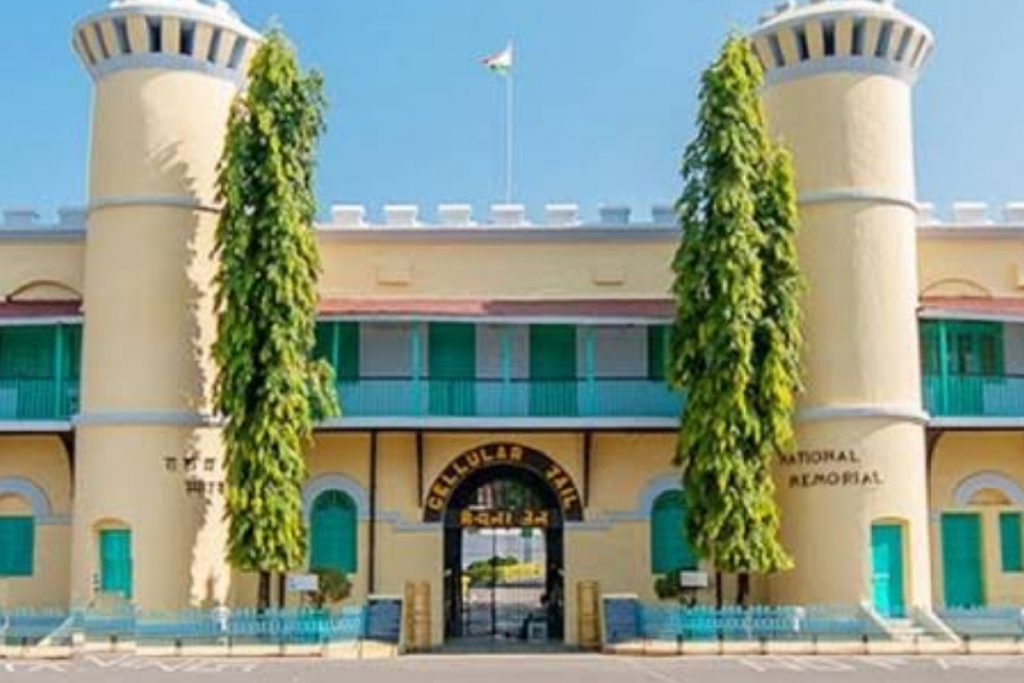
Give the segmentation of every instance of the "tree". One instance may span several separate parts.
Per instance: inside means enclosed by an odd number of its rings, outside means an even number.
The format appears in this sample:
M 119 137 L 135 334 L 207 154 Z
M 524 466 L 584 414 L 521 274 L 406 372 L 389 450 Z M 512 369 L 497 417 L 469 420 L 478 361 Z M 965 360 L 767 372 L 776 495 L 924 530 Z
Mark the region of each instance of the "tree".
M 330 367 L 312 360 L 318 299 L 317 288 L 320 260 L 312 226 L 315 213 L 313 182 L 316 146 L 324 128 L 322 80 L 317 73 L 303 73 L 286 38 L 275 29 L 266 38 L 253 58 L 247 87 L 232 106 L 218 178 L 219 199 L 223 206 L 216 233 L 218 333 L 213 352 L 218 368 L 215 397 L 217 408 L 227 420 L 223 435 L 226 454 L 226 506 L 229 522 L 228 559 L 237 570 L 260 573 L 258 604 L 262 610 L 270 605 L 270 572 L 287 572 L 305 562 L 307 542 L 301 504 L 301 490 L 306 478 L 304 451 L 312 437 L 314 418 L 336 411 Z
M 684 189 L 676 206 L 682 227 L 681 243 L 673 262 L 676 315 L 670 344 L 669 383 L 688 396 L 680 421 L 676 463 L 681 466 L 688 511 L 688 534 L 695 549 L 720 571 L 740 574 L 738 602 L 745 605 L 749 592 L 749 575 L 773 573 L 788 568 L 791 562 L 778 539 L 779 516 L 771 470 L 774 457 L 793 445 L 792 421 L 800 385 L 800 296 L 802 281 L 797 262 L 795 239 L 798 222 L 790 156 L 768 136 L 758 91 L 764 74 L 746 38 L 731 36 L 714 64 L 702 76 L 697 136 L 685 152 L 682 165 Z

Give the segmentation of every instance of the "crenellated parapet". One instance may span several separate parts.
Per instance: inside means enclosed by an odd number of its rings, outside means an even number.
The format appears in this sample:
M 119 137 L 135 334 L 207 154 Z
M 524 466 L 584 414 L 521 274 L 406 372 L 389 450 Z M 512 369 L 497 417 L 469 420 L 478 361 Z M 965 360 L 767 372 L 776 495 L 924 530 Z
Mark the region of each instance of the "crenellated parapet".
M 358 204 L 337 204 L 331 207 L 330 221 L 318 223 L 320 230 L 388 230 L 417 229 L 422 231 L 469 229 L 489 230 L 520 229 L 618 228 L 676 229 L 677 223 L 673 208 L 668 204 L 652 206 L 646 216 L 625 205 L 603 205 L 598 208 L 595 221 L 582 219 L 580 205 L 571 203 L 547 204 L 535 218 L 522 204 L 500 204 L 491 206 L 489 215 L 477 217 L 471 204 L 449 203 L 436 206 L 429 221 L 420 206 L 413 204 L 387 204 L 380 209 L 380 219 L 372 219 L 366 206 Z M 1008 201 L 1001 208 L 977 201 L 958 201 L 944 211 L 929 201 L 919 204 L 919 227 L 926 228 L 1024 228 L 1024 201 Z M 86 230 L 88 208 L 79 206 L 64 206 L 58 208 L 52 218 L 36 207 L 8 207 L 0 211 L 0 232 L 73 232 Z
M 127 69 L 160 69 L 191 70 L 218 75 L 233 80 L 243 80 L 246 64 L 256 48 L 260 35 L 244 23 L 225 1 L 219 0 L 113 0 L 107 10 L 87 17 L 76 25 L 73 35 L 73 47 L 95 81 L 101 80 L 108 74 Z
M 919 215 L 919 225 L 923 228 L 1024 228 L 1024 202 L 1018 201 L 1009 202 L 1004 205 L 998 215 L 994 215 L 993 210 L 987 203 L 975 201 L 958 201 L 953 204 L 948 214 L 940 213 L 934 204 L 926 202 L 920 204 Z
M 604 205 L 598 208 L 596 222 L 582 219 L 580 205 L 573 203 L 547 204 L 537 216 L 531 215 L 524 204 L 496 204 L 491 206 L 489 216 L 475 217 L 472 205 L 464 203 L 449 203 L 436 206 L 432 220 L 426 220 L 420 206 L 411 204 L 389 204 L 382 207 L 379 219 L 370 219 L 366 206 L 357 204 L 337 204 L 331 207 L 331 219 L 329 223 L 320 225 L 320 229 L 335 230 L 390 229 L 457 229 L 478 228 L 482 230 L 493 229 L 601 227 L 620 228 L 634 226 L 672 229 L 678 224 L 672 205 L 656 205 L 650 208 L 649 217 L 637 218 L 630 206 Z
M 0 232 L 84 232 L 87 218 L 87 211 L 84 207 L 68 206 L 57 209 L 56 221 L 45 219 L 40 211 L 31 207 L 13 207 L 5 208 L 0 215 Z
M 757 53 L 766 71 L 766 79 L 769 84 L 825 73 L 847 71 L 890 75 L 912 82 L 917 79 L 932 50 L 934 43 L 933 35 L 925 25 L 896 8 L 894 0 L 811 0 L 803 4 L 790 0 L 778 5 L 775 10 L 763 16 L 760 24 L 752 34 Z

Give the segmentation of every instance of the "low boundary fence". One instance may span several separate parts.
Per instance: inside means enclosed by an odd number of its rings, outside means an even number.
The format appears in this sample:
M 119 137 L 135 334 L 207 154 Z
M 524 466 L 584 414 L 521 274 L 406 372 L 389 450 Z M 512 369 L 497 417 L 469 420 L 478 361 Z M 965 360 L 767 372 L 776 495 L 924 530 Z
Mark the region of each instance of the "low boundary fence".
M 605 598 L 605 642 L 612 645 L 640 641 L 667 642 L 773 642 L 890 640 L 889 634 L 862 610 L 852 607 L 788 607 L 764 606 L 715 608 L 699 606 L 694 607 L 672 604 L 647 604 L 628 599 Z
M 8 646 L 32 647 L 37 646 L 67 647 L 77 643 L 111 644 L 133 643 L 139 646 L 228 646 L 271 645 L 280 646 L 353 644 L 368 640 L 398 645 L 399 624 L 382 629 L 380 618 L 374 618 L 372 608 L 360 606 L 331 610 L 300 609 L 259 611 L 250 609 L 167 612 L 149 612 L 129 608 L 107 612 L 43 610 L 13 610 L 0 614 L 0 642 Z M 394 618 L 400 622 L 399 612 Z
M 945 623 L 961 638 L 976 640 L 999 639 L 1012 639 L 1024 642 L 1024 607 L 984 607 L 982 608 L 956 608 L 937 610 L 936 614 Z

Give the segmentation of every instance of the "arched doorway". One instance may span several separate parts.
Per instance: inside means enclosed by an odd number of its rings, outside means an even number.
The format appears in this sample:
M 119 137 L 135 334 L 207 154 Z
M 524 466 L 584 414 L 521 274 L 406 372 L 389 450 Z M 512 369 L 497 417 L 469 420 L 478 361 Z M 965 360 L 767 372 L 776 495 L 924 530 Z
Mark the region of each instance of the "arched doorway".
M 427 503 L 426 521 L 441 521 L 444 525 L 444 594 L 446 639 L 473 639 L 503 643 L 531 643 L 560 642 L 564 635 L 564 523 L 582 520 L 582 502 L 573 481 L 563 469 L 542 453 L 516 445 L 496 444 L 477 449 L 456 458 L 432 485 Z

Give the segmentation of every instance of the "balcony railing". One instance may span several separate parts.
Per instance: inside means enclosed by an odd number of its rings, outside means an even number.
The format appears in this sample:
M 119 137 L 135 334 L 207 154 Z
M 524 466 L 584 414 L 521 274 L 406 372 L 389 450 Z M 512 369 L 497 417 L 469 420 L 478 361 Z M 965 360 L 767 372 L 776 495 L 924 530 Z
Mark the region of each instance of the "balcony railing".
M 976 417 L 1007 418 L 1024 417 L 1024 376 L 1001 375 L 995 376 L 950 374 L 945 376 L 935 375 L 925 375 L 923 391 L 926 409 L 935 417 Z
M 0 421 L 66 421 L 78 411 L 79 384 L 77 379 L 44 378 L 40 379 L 6 378 L 0 377 Z
M 681 404 L 678 396 L 658 380 L 621 378 L 599 378 L 566 380 L 482 379 L 463 380 L 396 378 L 361 378 L 357 380 L 337 382 L 344 417 L 482 417 L 486 418 L 571 417 L 665 418 L 678 416 Z

